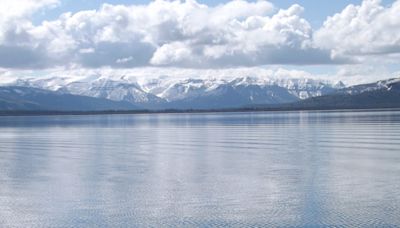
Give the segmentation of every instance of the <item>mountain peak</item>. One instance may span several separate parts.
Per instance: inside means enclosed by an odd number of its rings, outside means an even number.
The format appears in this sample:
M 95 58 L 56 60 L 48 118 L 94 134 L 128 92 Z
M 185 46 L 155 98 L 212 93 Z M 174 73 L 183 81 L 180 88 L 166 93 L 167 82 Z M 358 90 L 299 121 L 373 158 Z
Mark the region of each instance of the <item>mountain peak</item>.
M 213 107 L 237 107 L 251 103 L 268 103 L 272 104 L 290 102 L 305 99 L 330 93 L 343 84 L 335 85 L 324 81 L 304 78 L 263 78 L 255 76 L 246 76 L 234 78 L 228 80 L 215 77 L 184 77 L 176 78 L 164 76 L 150 78 L 146 80 L 137 80 L 136 76 L 126 75 L 116 75 L 107 77 L 95 74 L 97 75 L 82 76 L 73 78 L 59 77 L 53 77 L 38 79 L 31 78 L 17 81 L 15 85 L 37 88 L 54 91 L 64 94 L 69 94 L 107 99 L 115 101 L 121 101 L 128 102 L 141 107 L 148 108 L 152 108 L 169 107 L 180 108 L 180 105 L 192 108 L 200 107 L 204 108 Z

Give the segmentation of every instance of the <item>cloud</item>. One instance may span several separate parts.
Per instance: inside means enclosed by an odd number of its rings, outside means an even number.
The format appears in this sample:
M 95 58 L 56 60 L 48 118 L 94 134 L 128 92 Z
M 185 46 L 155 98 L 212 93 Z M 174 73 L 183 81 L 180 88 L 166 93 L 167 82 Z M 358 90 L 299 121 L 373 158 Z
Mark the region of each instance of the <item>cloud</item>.
M 0 14 L 2 15 L 0 22 L 2 22 L 6 21 L 10 19 L 21 18 L 28 16 L 29 16 L 36 11 L 42 8 L 47 7 L 54 7 L 58 5 L 59 4 L 59 0 L 21 0 L 15 1 L 5 0 L 1 0 Z
M 304 9 L 296 3 L 287 9 L 276 9 L 270 2 L 263 0 L 253 1 L 235 0 L 212 7 L 198 3 L 194 0 L 178 1 L 156 0 L 144 5 L 118 5 L 104 4 L 97 10 L 91 10 L 62 14 L 56 20 L 45 21 L 38 25 L 33 25 L 30 20 L 33 13 L 59 4 L 58 0 L 21 0 L 19 1 L 4 1 L 11 9 L 9 13 L 4 6 L 0 6 L 0 67 L 15 69 L 42 69 L 58 67 L 73 68 L 99 68 L 103 67 L 122 68 L 151 67 L 210 68 L 250 67 L 265 65 L 304 65 L 327 64 L 347 64 L 365 61 L 366 56 L 377 55 L 391 55 L 391 59 L 398 59 L 392 56 L 400 53 L 400 21 L 397 17 L 400 10 L 400 1 L 396 1 L 391 7 L 382 7 L 379 0 L 364 0 L 360 6 L 350 5 L 341 12 L 327 19 L 322 27 L 315 31 L 302 16 Z
M 49 61 L 46 58 L 47 53 L 44 49 L 29 32 L 34 26 L 29 19 L 32 14 L 37 11 L 44 8 L 49 8 L 57 6 L 60 2 L 57 0 L 22 0 L 14 1 L 0 0 L 0 61 L 0 66 L 10 68 L 28 68 L 45 67 L 49 65 Z
M 16 76 L 20 76 L 17 78 L 36 78 L 40 79 L 47 78 L 58 78 L 65 79 L 69 82 L 73 81 L 92 80 L 99 78 L 103 78 L 119 80 L 128 80 L 132 82 L 138 81 L 142 82 L 151 81 L 154 79 L 161 78 L 168 80 L 185 79 L 190 78 L 194 79 L 198 78 L 221 79 L 229 80 L 239 77 L 245 77 L 249 76 L 267 79 L 303 78 L 312 78 L 316 79 L 324 77 L 321 75 L 315 75 L 305 71 L 297 70 L 292 70 L 279 67 L 264 68 L 258 67 L 240 67 L 230 68 L 208 69 L 202 69 L 171 67 L 167 68 L 153 67 L 141 67 L 129 69 L 125 68 L 113 69 L 115 68 L 106 67 L 108 68 L 85 68 L 71 69 L 33 70 L 27 70 L 5 71 L 3 73 L 0 67 L 0 77 L 6 81 L 13 81 L 17 80 Z M 0 80 L 0 85 L 3 84 L 4 80 Z
M 190 34 L 185 34 L 182 39 L 169 43 L 165 44 L 158 48 L 151 61 L 153 65 L 170 66 L 199 67 L 214 67 L 253 66 L 271 64 L 327 64 L 344 62 L 349 61 L 343 58 L 333 58 L 330 51 L 313 47 L 312 40 L 313 31 L 309 23 L 300 16 L 303 11 L 302 7 L 298 5 L 294 5 L 285 10 L 281 10 L 273 16 L 266 16 L 252 15 L 242 19 L 234 18 L 222 24 L 217 23 L 217 26 L 204 26 L 201 32 Z M 209 18 L 213 21 L 212 14 L 204 18 Z
M 313 31 L 309 23 L 301 15 L 304 9 L 298 5 L 277 11 L 271 3 L 261 0 L 254 2 L 236 0 L 212 7 L 200 4 L 194 0 L 178 1 L 157 0 L 145 5 L 116 5 L 104 4 L 99 10 L 81 11 L 74 14 L 70 13 L 61 14 L 58 19 L 44 22 L 36 27 L 29 22 L 29 16 L 34 11 L 57 4 L 57 0 L 38 0 L 23 6 L 16 15 L 7 15 L 8 20 L 20 25 L 0 30 L 0 67 L 17 68 L 50 68 L 60 66 L 68 67 L 73 66 L 89 68 L 107 67 L 118 68 L 126 68 L 152 66 L 165 66 L 199 68 L 215 68 L 239 66 L 252 66 L 272 64 L 325 64 L 340 63 L 348 60 L 332 57 L 330 50 L 316 47 L 312 44 Z M 27 53 L 19 60 L 15 58 L 8 59 L 6 54 L 14 49 L 20 54 Z
M 47 65 L 46 60 L 42 57 L 46 54 L 44 54 L 41 49 L 36 49 L 28 48 L 21 46 L 0 46 L 0 66 L 7 68 L 34 68 Z
M 59 4 L 59 0 L 20 0 L 16 1 L 0 0 L 0 45 L 5 45 L 16 46 L 21 43 L 25 45 L 24 41 L 27 41 L 27 37 L 29 36 L 28 31 L 34 27 L 30 20 L 30 16 L 39 10 L 39 9 L 55 7 Z
M 349 86 L 359 84 L 370 83 L 391 78 L 399 77 L 400 71 L 393 71 L 386 66 L 362 65 L 337 65 L 335 70 L 330 66 L 320 66 L 320 70 L 316 70 L 308 67 L 292 69 L 292 67 L 282 66 L 256 67 L 213 68 L 203 69 L 172 67 L 165 68 L 157 67 L 114 68 L 109 67 L 97 68 L 75 68 L 67 69 L 61 68 L 41 70 L 9 70 L 0 68 L 0 85 L 6 85 L 15 84 L 16 80 L 25 79 L 40 79 L 53 78 L 58 83 L 70 83 L 76 81 L 85 81 L 98 79 L 123 80 L 133 83 L 146 84 L 150 82 L 154 82 L 154 79 L 161 79 L 165 82 L 180 80 L 201 78 L 206 79 L 231 80 L 240 77 L 256 77 L 268 80 L 305 79 L 310 79 L 321 80 L 333 83 L 341 81 Z
M 364 0 L 361 5 L 349 5 L 341 12 L 331 17 L 328 17 L 321 28 L 315 34 L 315 42 L 318 47 L 325 49 L 330 49 L 338 55 L 345 55 L 357 57 L 364 57 L 374 55 L 384 55 L 396 53 L 400 53 L 400 22 L 399 18 L 400 12 L 400 1 L 395 1 L 391 6 L 387 7 L 382 6 L 380 0 Z
M 147 65 L 149 60 L 154 52 L 154 47 L 149 44 L 140 43 L 138 42 L 132 41 L 130 42 L 100 42 L 93 45 L 91 50 L 95 50 L 93 52 L 79 53 L 76 54 L 76 59 L 73 60 L 78 63 L 83 67 L 94 68 L 105 66 L 111 66 L 117 68 L 128 68 L 142 66 Z

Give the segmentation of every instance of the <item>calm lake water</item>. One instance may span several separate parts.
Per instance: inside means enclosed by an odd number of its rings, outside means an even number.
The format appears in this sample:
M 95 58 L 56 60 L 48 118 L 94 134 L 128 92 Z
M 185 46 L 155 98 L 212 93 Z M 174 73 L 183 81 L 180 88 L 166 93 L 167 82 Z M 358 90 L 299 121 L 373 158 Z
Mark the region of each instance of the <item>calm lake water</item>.
M 92 227 L 99 226 L 162 227 L 275 226 L 296 226 L 300 227 L 332 225 L 339 226 L 400 226 L 400 111 L 365 111 L 361 112 L 282 112 L 258 113 L 180 114 L 73 116 L 9 117 L 0 117 L 0 227 Z

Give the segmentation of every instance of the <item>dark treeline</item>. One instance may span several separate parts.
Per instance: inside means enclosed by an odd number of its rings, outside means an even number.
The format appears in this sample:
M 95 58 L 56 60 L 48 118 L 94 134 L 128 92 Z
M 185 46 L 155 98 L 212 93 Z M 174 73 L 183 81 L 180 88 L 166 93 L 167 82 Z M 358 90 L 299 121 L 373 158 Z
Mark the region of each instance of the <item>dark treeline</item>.
M 181 110 L 177 109 L 155 110 L 116 110 L 94 111 L 57 111 L 45 110 L 35 111 L 28 110 L 8 111 L 0 111 L 0 116 L 34 116 L 57 115 L 101 115 L 124 114 L 163 114 L 196 113 L 213 113 L 236 112 L 262 112 L 293 111 L 342 111 L 351 110 L 355 111 L 370 110 L 388 110 L 386 109 L 395 110 L 400 109 L 400 107 L 334 107 L 329 106 L 325 107 L 278 107 L 260 108 L 254 107 L 222 109 L 193 109 Z

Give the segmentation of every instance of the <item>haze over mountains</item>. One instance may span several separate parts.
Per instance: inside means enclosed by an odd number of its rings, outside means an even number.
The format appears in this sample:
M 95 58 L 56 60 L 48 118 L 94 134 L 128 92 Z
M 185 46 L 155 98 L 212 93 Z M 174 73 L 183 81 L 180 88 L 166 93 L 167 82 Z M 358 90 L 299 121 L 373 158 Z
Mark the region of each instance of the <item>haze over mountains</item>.
M 91 111 L 114 110 L 139 110 L 148 109 L 152 110 L 175 109 L 220 109 L 250 107 L 285 107 L 308 108 L 336 108 L 397 107 L 400 83 L 400 79 L 394 79 L 373 83 L 347 87 L 342 83 L 332 83 L 328 81 L 308 79 L 277 79 L 254 77 L 241 77 L 228 79 L 206 78 L 182 78 L 158 77 L 146 80 L 138 80 L 134 77 L 117 77 L 107 78 L 99 76 L 90 76 L 83 78 L 58 77 L 19 79 L 4 85 L 0 88 L 0 110 L 41 110 L 64 111 Z

